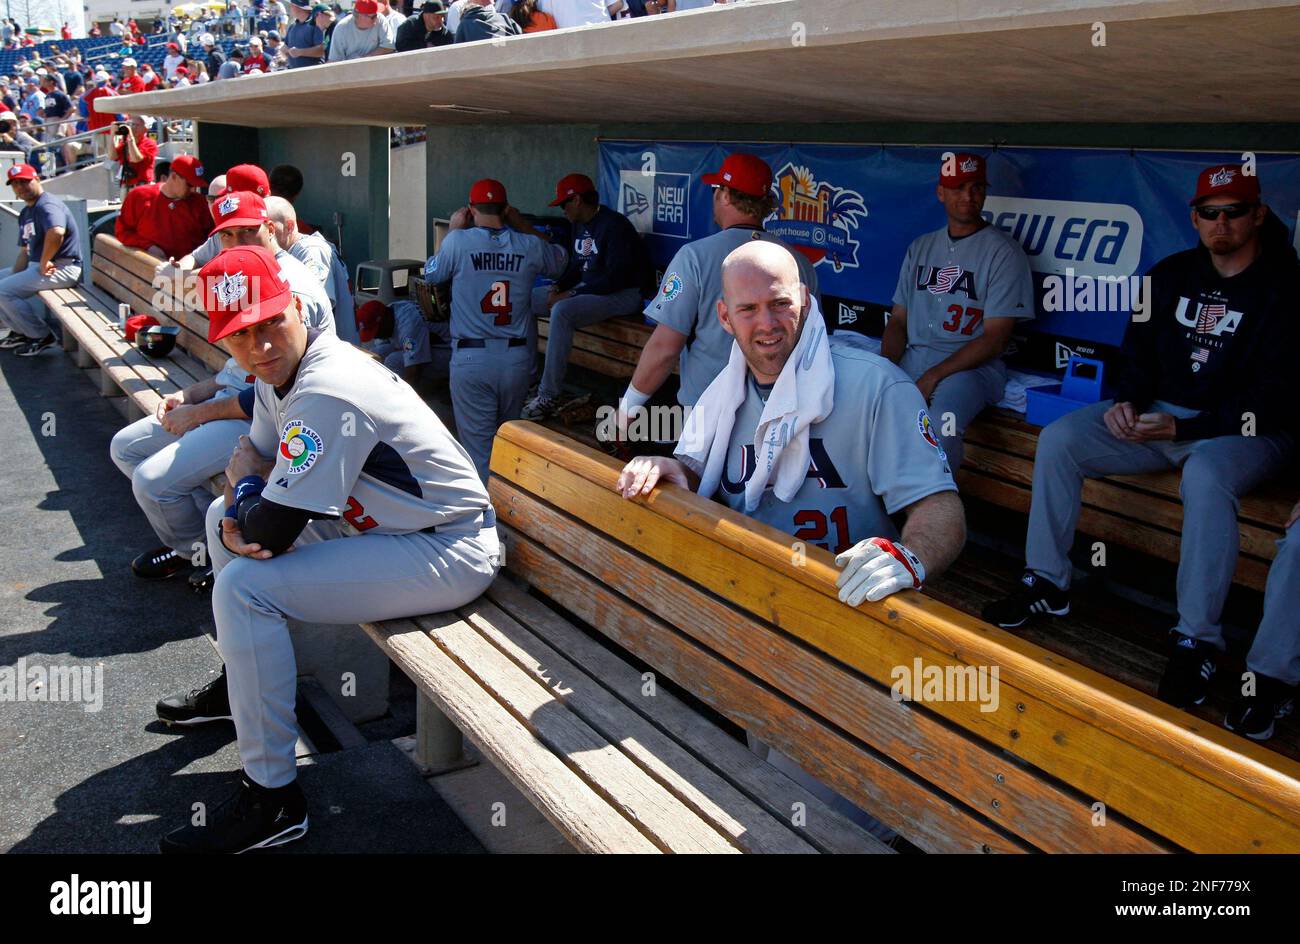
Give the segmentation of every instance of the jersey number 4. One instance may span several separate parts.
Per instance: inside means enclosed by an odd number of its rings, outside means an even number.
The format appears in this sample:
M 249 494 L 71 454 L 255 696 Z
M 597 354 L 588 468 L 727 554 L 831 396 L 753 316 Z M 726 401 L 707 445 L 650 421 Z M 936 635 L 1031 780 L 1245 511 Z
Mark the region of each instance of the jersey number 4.
M 837 542 L 832 549 L 824 540 L 828 536 L 828 516 L 819 510 L 807 510 L 796 512 L 793 521 L 800 528 L 792 535 L 797 540 L 814 543 L 818 546 L 838 554 L 848 549 L 853 543 L 849 535 L 846 506 L 839 506 L 830 513 L 829 522 L 835 526 Z
M 963 308 L 961 304 L 952 304 L 947 310 L 951 317 L 942 324 L 943 329 L 950 332 L 956 332 L 960 329 L 961 335 L 970 336 L 983 319 L 983 309 L 970 307 Z M 963 314 L 968 318 L 964 328 L 961 325 Z
M 359 532 L 363 532 L 378 526 L 378 522 L 371 517 L 365 515 L 365 507 L 353 497 L 349 497 L 347 508 L 342 517 Z
M 499 281 L 494 283 L 481 300 L 481 311 L 485 314 L 494 316 L 493 324 L 497 326 L 509 325 L 511 321 L 511 314 L 513 307 L 509 299 L 511 282 Z

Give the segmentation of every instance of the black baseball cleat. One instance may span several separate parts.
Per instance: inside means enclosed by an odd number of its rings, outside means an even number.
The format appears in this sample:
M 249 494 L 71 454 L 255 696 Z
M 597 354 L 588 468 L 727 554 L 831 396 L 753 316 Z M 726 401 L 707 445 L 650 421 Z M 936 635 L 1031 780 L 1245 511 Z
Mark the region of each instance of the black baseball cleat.
M 226 671 L 223 665 L 220 675 L 203 687 L 184 694 L 168 695 L 156 703 L 156 716 L 168 725 L 181 725 L 188 726 L 217 721 L 233 721 L 229 702 Z
M 132 571 L 137 577 L 148 580 L 160 580 L 169 578 L 190 567 L 191 563 L 189 558 L 168 547 L 160 547 L 138 555 L 131 563 Z
M 1208 694 L 1211 681 L 1215 672 L 1217 648 L 1211 643 L 1189 637 L 1175 631 L 1170 632 L 1174 638 L 1171 654 L 1158 688 L 1157 698 L 1175 707 L 1184 709 L 1204 702 Z
M 232 796 L 212 810 L 203 825 L 190 824 L 167 834 L 158 843 L 162 854 L 234 854 L 286 844 L 304 836 L 308 829 L 308 816 L 305 798 L 296 781 L 279 788 L 263 788 L 241 773 L 239 788 Z
M 1274 721 L 1293 713 L 1295 688 L 1271 677 L 1256 674 L 1256 689 L 1254 695 L 1241 695 L 1226 715 L 1223 725 L 1229 730 L 1258 741 L 1266 741 L 1274 735 Z
M 1002 628 L 1015 628 L 1021 626 L 1034 614 L 1043 614 L 1063 616 L 1070 612 L 1069 594 L 1034 572 L 1026 570 L 1017 587 L 1009 596 L 985 606 L 981 615 L 984 620 Z
M 198 568 L 193 571 L 188 579 L 189 586 L 197 593 L 204 593 L 210 591 L 214 582 L 214 570 L 209 566 L 208 568 Z

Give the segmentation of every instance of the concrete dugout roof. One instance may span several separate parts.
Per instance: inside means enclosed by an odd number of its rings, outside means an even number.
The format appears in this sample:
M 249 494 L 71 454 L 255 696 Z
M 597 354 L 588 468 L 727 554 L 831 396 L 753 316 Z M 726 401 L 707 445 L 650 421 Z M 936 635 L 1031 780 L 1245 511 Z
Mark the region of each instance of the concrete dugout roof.
M 296 126 L 646 122 L 672 124 L 692 122 L 870 122 L 874 121 L 1101 122 L 1294 122 L 1300 119 L 1300 4 L 1234 0 L 1119 0 L 752 0 L 738 5 L 395 55 L 103 100 L 112 110 L 239 125 Z M 1094 23 L 1105 24 L 1105 47 L 1093 46 Z

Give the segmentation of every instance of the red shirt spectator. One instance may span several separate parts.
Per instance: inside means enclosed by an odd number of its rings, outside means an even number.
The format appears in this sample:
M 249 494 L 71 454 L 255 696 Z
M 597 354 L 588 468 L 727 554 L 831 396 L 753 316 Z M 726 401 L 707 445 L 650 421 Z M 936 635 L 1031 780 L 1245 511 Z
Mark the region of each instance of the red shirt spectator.
M 135 118 L 131 124 L 137 147 L 140 152 L 140 160 L 133 162 L 129 161 L 125 141 L 119 139 L 115 147 L 114 158 L 128 168 L 124 181 L 129 188 L 154 181 L 154 164 L 158 149 L 157 143 L 147 136 L 142 122 Z
M 88 107 L 87 130 L 92 131 L 109 128 L 115 121 L 113 113 L 98 112 L 94 108 L 94 101 L 99 98 L 116 96 L 116 93 L 108 83 L 92 89 L 84 97 Z
M 160 258 L 181 258 L 191 252 L 205 241 L 213 225 L 211 212 L 204 197 L 192 188 L 205 186 L 201 177 L 202 167 L 192 155 L 180 155 L 173 162 L 173 170 L 161 184 L 148 184 L 137 187 L 128 192 L 115 225 L 115 235 L 122 244 L 148 251 Z

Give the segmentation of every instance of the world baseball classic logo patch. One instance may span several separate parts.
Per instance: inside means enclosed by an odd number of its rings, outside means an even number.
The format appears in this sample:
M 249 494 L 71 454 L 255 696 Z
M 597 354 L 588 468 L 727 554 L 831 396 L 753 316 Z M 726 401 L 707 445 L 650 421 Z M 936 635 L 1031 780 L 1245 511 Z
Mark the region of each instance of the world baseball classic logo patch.
M 288 462 L 287 474 L 294 475 L 304 473 L 310 469 L 323 452 L 323 440 L 315 431 L 300 421 L 294 420 L 285 424 L 279 448 L 280 455 Z

